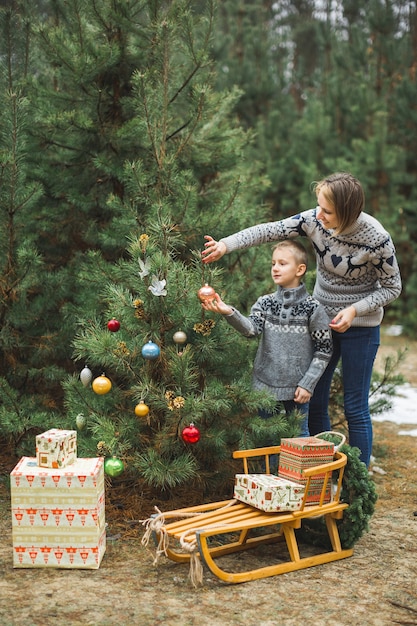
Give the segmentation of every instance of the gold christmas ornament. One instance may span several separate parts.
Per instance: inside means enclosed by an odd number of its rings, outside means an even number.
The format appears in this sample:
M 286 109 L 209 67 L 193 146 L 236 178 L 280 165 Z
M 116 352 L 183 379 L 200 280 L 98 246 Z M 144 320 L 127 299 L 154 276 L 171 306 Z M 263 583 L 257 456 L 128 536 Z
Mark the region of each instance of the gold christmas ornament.
M 103 395 L 108 393 L 111 390 L 112 386 L 111 382 L 103 373 L 102 375 L 94 379 L 92 386 L 94 392 L 99 395 Z
M 145 417 L 148 415 L 149 411 L 149 406 L 147 405 L 142 401 L 135 406 L 135 414 L 139 417 Z

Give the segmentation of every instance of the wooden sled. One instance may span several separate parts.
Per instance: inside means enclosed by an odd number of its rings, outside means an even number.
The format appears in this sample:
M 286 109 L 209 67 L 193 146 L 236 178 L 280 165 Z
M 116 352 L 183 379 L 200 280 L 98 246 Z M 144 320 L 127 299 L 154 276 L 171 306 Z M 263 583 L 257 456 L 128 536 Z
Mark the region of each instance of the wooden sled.
M 148 534 L 151 530 L 160 552 L 175 562 L 186 562 L 194 559 L 201 560 L 213 574 L 223 581 L 230 583 L 238 583 L 281 574 L 350 557 L 353 553 L 353 549 L 342 549 L 336 520 L 341 519 L 348 504 L 340 502 L 343 475 L 347 460 L 346 454 L 336 451 L 333 462 L 303 470 L 307 481 L 304 498 L 299 511 L 266 513 L 247 504 L 234 500 L 229 500 L 179 509 L 156 515 L 149 520 Z M 283 555 L 281 550 L 278 558 L 273 549 L 269 554 L 275 563 L 255 569 L 233 573 L 222 569 L 218 559 L 226 555 L 277 542 L 285 542 L 288 553 L 286 561 L 282 561 Z M 332 550 L 301 558 L 295 530 L 301 527 L 303 520 L 318 516 L 324 516 Z M 280 453 L 280 445 L 264 448 L 235 451 L 232 457 L 243 459 L 244 473 L 250 473 L 248 460 L 263 456 L 263 466 L 269 474 L 269 457 Z M 305 504 L 310 484 L 316 475 L 325 475 L 318 504 Z M 334 471 L 338 471 L 337 484 L 332 487 L 332 500 L 326 503 L 326 491 Z

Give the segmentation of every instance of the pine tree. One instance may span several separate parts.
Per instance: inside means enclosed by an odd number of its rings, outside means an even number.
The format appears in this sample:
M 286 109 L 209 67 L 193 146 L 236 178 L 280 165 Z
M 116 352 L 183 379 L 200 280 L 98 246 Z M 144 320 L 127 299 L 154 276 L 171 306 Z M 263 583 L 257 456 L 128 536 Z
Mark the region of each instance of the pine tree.
M 228 476 L 231 449 L 261 445 L 297 433 L 297 419 L 288 422 L 281 414 L 267 424 L 256 416 L 259 407 L 271 407 L 271 399 L 251 390 L 250 375 L 256 344 L 240 337 L 221 320 L 203 314 L 196 292 L 206 281 L 244 312 L 260 294 L 273 289 L 269 281 L 270 251 L 267 246 L 228 255 L 214 266 L 203 267 L 199 256 L 205 233 L 219 237 L 270 217 L 305 207 L 309 204 L 308 185 L 318 168 L 339 157 L 337 137 L 327 140 L 336 125 L 331 113 L 341 82 L 322 112 L 320 92 L 310 97 L 300 116 L 284 71 L 287 57 L 283 53 L 275 79 L 274 101 L 259 106 L 263 98 L 269 98 L 268 81 L 277 58 L 254 45 L 261 64 L 270 62 L 260 80 L 261 94 L 230 87 L 221 91 L 211 52 L 218 32 L 214 3 L 135 1 L 24 0 L 16 3 L 19 13 L 4 11 L 2 49 L 9 47 L 2 84 L 2 129 L 3 185 L 1 189 L 2 285 L 3 293 L 1 434 L 20 442 L 26 433 L 32 445 L 17 452 L 33 453 L 33 434 L 52 426 L 73 427 L 79 422 L 79 455 L 114 454 L 124 459 L 128 473 L 162 490 L 198 482 L 203 489 L 218 488 Z M 97 395 L 89 384 L 84 387 L 78 376 L 86 364 L 96 379 L 104 373 L 112 382 L 111 392 Z M 186 445 L 180 434 L 192 421 L 201 432 L 200 442 Z M 142 349 L 151 340 L 161 353 L 155 360 L 142 357 Z M 264 32 L 265 23 L 257 24 L 253 3 L 244 14 Z M 106 324 L 116 317 L 121 330 L 111 333 Z M 242 129 L 241 103 L 251 111 Z M 188 336 L 184 343 L 176 343 L 174 336 L 180 330 Z M 266 1 L 264 17 L 277 9 Z M 338 163 L 350 160 L 349 148 Z M 249 121 L 261 111 L 262 120 Z M 314 92 L 310 77 L 304 83 Z
M 36 230 L 36 214 L 41 204 L 43 190 L 40 184 L 31 178 L 29 159 L 30 129 L 33 123 L 30 101 L 25 91 L 26 66 L 24 62 L 27 43 L 27 30 L 19 16 L 9 9 L 1 9 L 0 14 L 1 41 L 3 62 L 0 77 L 0 101 L 2 112 L 0 123 L 0 150 L 1 160 L 0 183 L 0 436 L 6 441 L 12 441 L 18 453 L 27 435 L 33 443 L 37 428 L 42 428 L 47 419 L 56 419 L 60 384 L 64 372 L 58 361 L 54 363 L 56 343 L 56 326 L 54 321 L 61 292 L 58 283 L 48 270 L 37 245 Z M 49 394 L 52 387 L 56 393 Z
M 219 235 L 229 229 L 235 230 L 262 213 L 258 206 L 268 182 L 259 174 L 259 164 L 246 156 L 253 135 L 241 128 L 232 115 L 240 92 L 215 92 L 211 51 L 215 8 L 207 2 L 203 13 L 195 13 L 188 1 L 140 3 L 119 2 L 99 3 L 55 2 L 55 16 L 37 29 L 43 51 L 42 64 L 53 68 L 53 81 L 46 72 L 33 83 L 38 123 L 33 136 L 46 147 L 35 172 L 46 188 L 46 208 L 60 201 L 62 229 L 54 228 L 62 243 L 60 250 L 56 241 L 45 242 L 44 253 L 55 263 L 61 258 L 71 262 L 75 291 L 62 308 L 66 323 L 72 323 L 77 331 L 73 344 L 74 372 L 64 384 L 67 416 L 61 423 L 69 427 L 87 420 L 79 438 L 79 455 L 112 454 L 123 459 L 129 471 L 157 489 L 170 489 L 192 480 L 204 490 L 220 484 L 230 476 L 231 449 L 298 432 L 296 418 L 290 423 L 280 415 L 266 426 L 257 416 L 258 407 L 274 404 L 268 396 L 251 390 L 250 373 L 255 347 L 221 322 L 204 314 L 196 293 L 206 281 L 236 302 L 259 294 L 260 285 L 250 281 L 246 270 L 257 255 L 262 281 L 269 275 L 269 250 L 224 262 L 217 267 L 204 268 L 200 256 L 204 233 Z M 111 392 L 98 395 L 89 383 L 85 388 L 78 377 L 85 365 L 92 371 L 93 381 L 103 374 L 112 382 Z M 202 434 L 198 444 L 185 444 L 180 433 L 193 422 Z M 144 358 L 141 350 L 151 342 L 161 354 L 155 359 Z M 115 317 L 121 329 L 111 333 L 106 324 Z M 186 343 L 176 343 L 173 336 L 179 331 L 186 333 Z M 149 406 L 147 415 L 135 415 L 137 404 Z M 228 273 L 229 263 L 240 264 L 241 272 Z

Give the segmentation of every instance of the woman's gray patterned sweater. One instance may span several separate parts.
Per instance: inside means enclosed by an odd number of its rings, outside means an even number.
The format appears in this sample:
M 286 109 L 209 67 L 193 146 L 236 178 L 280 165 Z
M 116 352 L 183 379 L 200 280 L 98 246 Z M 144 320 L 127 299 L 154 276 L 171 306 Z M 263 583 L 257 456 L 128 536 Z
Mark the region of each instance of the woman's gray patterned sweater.
M 222 239 L 228 252 L 269 242 L 300 236 L 309 238 L 316 252 L 317 270 L 316 284 L 313 295 L 325 308 L 331 320 L 340 310 L 353 305 L 357 312 L 351 326 L 371 327 L 379 325 L 383 316 L 383 307 L 398 297 L 401 291 L 401 280 L 392 239 L 376 219 L 365 213 L 361 213 L 357 221 L 343 233 L 337 234 L 332 230 L 326 230 L 316 217 L 316 208 L 283 220 L 254 226 Z
M 331 332 L 328 326 L 329 320 L 324 308 L 307 292 L 306 287 L 302 284 L 293 290 L 279 287 L 275 293 L 260 297 L 251 309 L 250 314 L 247 318 L 234 308 L 232 314 L 224 316 L 228 323 L 246 337 L 261 336 L 254 364 L 253 375 L 253 388 L 263 390 L 267 390 L 278 400 L 292 400 L 298 386 L 312 393 L 319 379 L 323 373 L 330 359 L 332 352 Z

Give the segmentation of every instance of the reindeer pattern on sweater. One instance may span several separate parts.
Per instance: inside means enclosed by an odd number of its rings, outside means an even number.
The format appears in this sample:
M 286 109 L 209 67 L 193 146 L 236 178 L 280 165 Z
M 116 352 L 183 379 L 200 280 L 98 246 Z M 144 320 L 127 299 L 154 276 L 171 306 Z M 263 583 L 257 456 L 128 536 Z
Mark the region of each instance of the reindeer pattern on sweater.
M 334 317 L 339 311 L 353 305 L 357 311 L 352 326 L 376 326 L 381 322 L 383 315 L 383 307 L 398 297 L 401 291 L 401 279 L 393 242 L 390 236 L 379 222 L 371 216 L 362 212 L 356 222 L 340 235 L 333 230 L 327 230 L 316 217 L 316 209 L 312 209 L 282 220 L 253 226 L 221 240 L 226 246 L 228 252 L 274 241 L 301 236 L 309 239 L 313 247 L 316 258 L 316 282 L 313 295 L 325 308 L 330 318 Z

